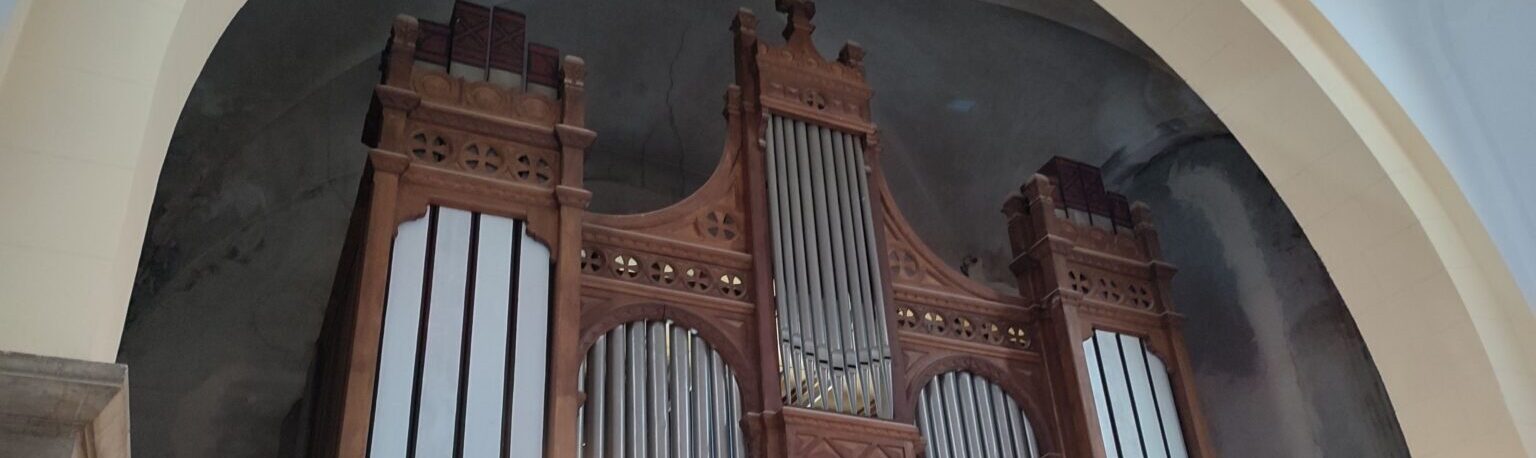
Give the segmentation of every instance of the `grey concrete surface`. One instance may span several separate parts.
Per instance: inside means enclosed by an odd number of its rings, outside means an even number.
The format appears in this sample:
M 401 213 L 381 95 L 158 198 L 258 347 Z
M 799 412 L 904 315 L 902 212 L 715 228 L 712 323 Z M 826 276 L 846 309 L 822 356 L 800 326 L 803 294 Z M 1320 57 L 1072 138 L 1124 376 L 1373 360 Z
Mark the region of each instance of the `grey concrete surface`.
M 128 373 L 124 365 L 0 351 L 0 458 L 119 458 L 128 456 L 129 429 L 126 396 Z

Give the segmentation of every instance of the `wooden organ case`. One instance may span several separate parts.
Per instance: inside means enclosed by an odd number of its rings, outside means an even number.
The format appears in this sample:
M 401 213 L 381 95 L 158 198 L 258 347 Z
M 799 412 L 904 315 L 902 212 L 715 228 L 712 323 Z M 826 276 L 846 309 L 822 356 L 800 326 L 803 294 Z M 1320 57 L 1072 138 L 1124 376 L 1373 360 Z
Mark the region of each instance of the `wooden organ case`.
M 698 191 L 671 207 L 632 216 L 586 212 L 590 193 L 582 188 L 583 156 L 596 134 L 584 127 L 583 61 L 525 41 L 522 14 L 459 1 L 448 25 L 401 16 L 395 23 L 364 137 L 372 149 L 320 346 L 314 387 L 311 455 L 346 457 L 877 457 L 1211 457 L 1167 288 L 1173 269 L 1157 259 L 1157 239 L 1145 209 L 1104 190 L 1096 168 L 1055 159 L 1005 204 L 1020 296 L 991 290 L 946 266 L 917 236 L 893 202 L 879 166 L 880 149 L 859 44 L 847 43 L 834 61 L 820 56 L 811 42 L 815 4 L 808 0 L 779 0 L 776 7 L 788 16 L 783 45 L 760 40 L 754 14 L 742 9 L 733 22 L 736 81 L 725 90 L 726 143 L 717 169 Z

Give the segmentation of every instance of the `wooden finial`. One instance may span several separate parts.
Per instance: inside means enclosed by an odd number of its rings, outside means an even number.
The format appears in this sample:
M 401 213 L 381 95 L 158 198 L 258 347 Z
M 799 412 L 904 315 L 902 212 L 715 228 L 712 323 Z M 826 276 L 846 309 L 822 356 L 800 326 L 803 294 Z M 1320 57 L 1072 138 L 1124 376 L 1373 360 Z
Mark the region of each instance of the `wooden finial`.
M 731 30 L 738 34 L 756 35 L 757 19 L 754 12 L 747 8 L 743 7 L 738 9 L 731 26 Z
M 843 64 L 855 69 L 863 71 L 863 62 L 865 55 L 865 50 L 859 43 L 852 41 L 847 41 L 839 52 L 838 61 Z
M 802 47 L 809 48 L 813 46 L 810 39 L 815 27 L 812 21 L 816 12 L 814 0 L 776 0 L 776 9 L 789 15 L 788 23 L 782 34 L 791 47 Z

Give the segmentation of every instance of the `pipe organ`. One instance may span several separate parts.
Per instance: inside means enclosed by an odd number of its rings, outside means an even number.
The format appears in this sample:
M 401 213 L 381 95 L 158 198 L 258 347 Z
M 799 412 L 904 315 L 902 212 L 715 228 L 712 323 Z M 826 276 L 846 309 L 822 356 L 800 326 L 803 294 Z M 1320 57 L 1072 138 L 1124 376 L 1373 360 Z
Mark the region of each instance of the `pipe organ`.
M 860 44 L 849 42 L 830 60 L 813 47 L 815 4 L 809 0 L 778 0 L 787 19 L 782 42 L 759 37 L 757 16 L 742 9 L 730 24 L 736 81 L 724 89 L 725 142 L 718 167 L 699 191 L 668 208 L 638 215 L 589 213 L 582 177 L 585 152 L 598 134 L 585 127 L 585 63 L 526 40 L 526 17 L 519 12 L 458 1 L 445 24 L 401 16 L 394 23 L 364 131 L 368 160 L 321 337 L 311 390 L 310 455 L 324 457 L 867 457 L 1212 457 L 1168 285 L 1174 268 L 1161 261 L 1149 210 L 1104 189 L 1097 168 L 1063 159 L 1052 160 L 1003 204 L 1019 289 L 1004 293 L 976 283 L 939 260 L 907 223 L 885 184 Z

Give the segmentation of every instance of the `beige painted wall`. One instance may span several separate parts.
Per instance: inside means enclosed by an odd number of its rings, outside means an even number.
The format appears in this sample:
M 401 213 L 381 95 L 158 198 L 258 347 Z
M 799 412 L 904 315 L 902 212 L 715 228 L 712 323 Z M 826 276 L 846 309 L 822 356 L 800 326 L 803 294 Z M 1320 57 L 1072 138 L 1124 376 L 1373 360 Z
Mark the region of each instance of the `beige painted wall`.
M 1536 410 L 1535 325 L 1485 232 L 1438 158 L 1386 92 L 1326 21 L 1304 0 L 1098 0 L 1167 60 L 1227 122 L 1287 202 L 1330 270 L 1376 360 L 1415 456 L 1530 456 Z M 0 41 L 0 212 L 8 216 L 0 224 L 0 349 L 101 361 L 114 360 L 155 186 L 172 131 L 190 89 L 214 44 L 244 0 L 21 0 L 16 10 L 20 21 Z
M 210 50 L 244 0 L 23 0 L 17 5 L 14 24 L 0 40 L 0 178 L 0 244 L 0 349 L 97 361 L 114 361 L 160 167 L 182 106 Z M 13 50 L 6 60 L 3 50 Z

